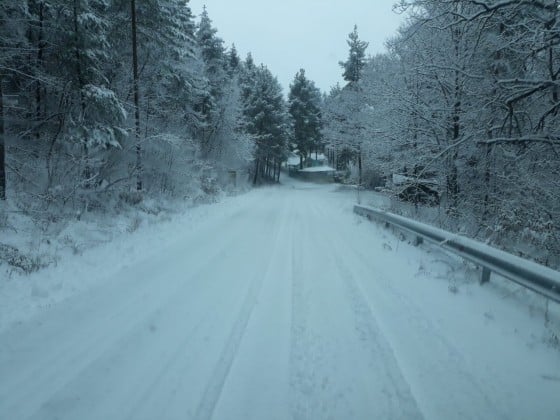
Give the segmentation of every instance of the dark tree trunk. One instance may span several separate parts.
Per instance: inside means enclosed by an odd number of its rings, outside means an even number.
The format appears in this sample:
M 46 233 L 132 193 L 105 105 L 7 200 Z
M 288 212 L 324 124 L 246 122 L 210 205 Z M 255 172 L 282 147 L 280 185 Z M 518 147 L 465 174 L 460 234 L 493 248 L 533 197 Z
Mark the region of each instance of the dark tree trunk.
M 78 82 L 78 88 L 80 95 L 80 102 L 81 110 L 80 121 L 84 120 L 86 112 L 86 101 L 84 95 L 83 89 L 86 83 L 85 83 L 83 70 L 81 48 L 82 46 L 80 32 L 78 6 L 78 0 L 74 0 L 73 7 L 73 20 L 75 43 L 76 70 Z M 88 188 L 91 186 L 91 170 L 89 162 L 89 151 L 86 137 L 83 140 L 84 162 L 85 162 L 83 175 L 85 180 L 85 187 Z
M 259 159 L 257 159 L 256 162 L 255 166 L 255 170 L 253 180 L 253 185 L 256 185 L 258 180 L 259 169 Z
M 45 45 L 44 34 L 44 1 L 39 2 L 38 17 L 39 20 L 38 25 L 37 54 L 37 66 L 42 69 L 43 65 L 43 61 Z M 36 85 L 35 89 L 36 111 L 36 117 L 38 123 L 43 117 L 43 88 L 43 83 L 39 79 L 35 81 Z M 35 135 L 38 141 L 41 137 L 41 131 L 38 129 Z
M 358 168 L 359 176 L 358 183 L 358 187 L 361 187 L 362 183 L 362 161 L 361 148 L 359 148 L 358 153 Z
M 447 179 L 448 207 L 448 212 L 452 214 L 456 214 L 458 209 L 458 203 L 460 186 L 459 186 L 457 162 L 458 154 L 458 148 L 457 144 L 460 138 L 461 132 L 462 95 L 461 80 L 461 74 L 459 70 L 455 70 L 454 75 L 454 101 L 452 115 L 452 142 L 454 149 L 449 155 L 449 159 Z M 459 46 L 460 33 L 458 29 L 453 29 L 452 33 L 452 37 L 454 44 L 454 51 L 457 64 L 461 61 Z M 460 13 L 459 2 L 455 6 L 458 14 Z
M 2 86 L 3 80 L 1 73 L 0 76 L 0 200 L 6 200 L 6 181 L 5 158 L 5 134 L 4 119 L 3 96 Z
M 138 64 L 137 28 L 136 4 L 136 0 L 131 0 L 132 45 L 133 65 L 133 82 L 134 98 L 135 120 L 135 130 L 136 152 L 136 191 L 142 191 L 142 174 L 143 170 L 142 165 L 142 148 L 140 138 L 140 106 L 139 87 Z

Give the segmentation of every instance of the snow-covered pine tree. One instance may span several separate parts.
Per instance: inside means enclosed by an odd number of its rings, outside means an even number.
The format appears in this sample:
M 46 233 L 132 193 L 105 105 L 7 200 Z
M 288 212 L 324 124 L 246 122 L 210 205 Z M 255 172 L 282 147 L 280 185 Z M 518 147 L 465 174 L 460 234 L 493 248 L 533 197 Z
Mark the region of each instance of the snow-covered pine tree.
M 196 33 L 196 37 L 202 59 L 204 63 L 205 74 L 208 81 L 208 92 L 199 106 L 199 110 L 203 116 L 205 122 L 205 126 L 201 133 L 200 138 L 204 157 L 210 157 L 217 147 L 215 135 L 219 125 L 224 106 L 221 102 L 223 98 L 225 90 L 229 80 L 228 73 L 228 61 L 223 44 L 223 40 L 217 36 L 217 29 L 214 28 L 206 7 L 204 7 Z
M 355 25 L 353 31 L 349 34 L 347 42 L 349 47 L 349 55 L 347 61 L 338 63 L 344 69 L 343 78 L 348 82 L 356 82 L 360 80 L 364 66 L 366 62 L 365 51 L 368 47 L 369 43 L 360 40 L 359 38 L 357 25 Z
M 291 118 L 292 132 L 292 137 L 293 141 L 297 147 L 300 158 L 300 167 L 303 168 L 303 160 L 309 156 L 312 151 L 318 152 L 322 147 L 322 136 L 321 93 L 312 80 L 307 79 L 304 69 L 301 69 L 295 76 L 290 88 L 288 99 L 288 107 Z
M 72 0 L 71 8 L 66 16 L 66 38 L 63 42 L 69 47 L 66 56 L 68 73 L 66 77 L 72 81 L 72 87 L 75 93 L 73 100 L 73 111 L 70 115 L 67 131 L 68 138 L 83 150 L 84 187 L 89 188 L 94 184 L 99 182 L 99 167 L 103 161 L 96 156 L 98 150 L 113 147 L 119 148 L 125 132 L 121 127 L 126 117 L 126 112 L 115 92 L 107 86 L 107 80 L 104 75 L 104 68 L 111 53 L 107 38 L 109 26 L 106 16 L 107 3 L 102 0 Z
M 234 73 L 238 72 L 240 65 L 241 65 L 241 61 L 234 43 L 232 45 L 227 55 L 228 73 L 231 77 L 232 77 Z
M 288 129 L 288 116 L 286 104 L 282 93 L 282 89 L 278 81 L 266 67 L 262 65 L 251 71 L 254 77 L 251 86 L 245 86 L 244 115 L 245 129 L 251 136 L 255 142 L 253 183 L 257 184 L 264 179 L 275 181 L 279 180 L 281 165 L 286 156 L 289 136 Z
M 348 82 L 339 92 L 335 91 L 325 103 L 325 112 L 326 130 L 328 134 L 330 147 L 335 149 L 337 154 L 336 158 L 339 169 L 347 169 L 350 162 L 355 162 L 358 168 L 358 184 L 362 184 L 362 144 L 367 137 L 367 126 L 371 123 L 367 100 L 361 82 L 363 70 L 366 64 L 365 51 L 369 44 L 359 39 L 356 25 L 350 34 L 347 42 L 349 47 L 349 56 L 347 60 L 339 63 L 343 70 L 343 78 Z
M 21 143 L 13 164 L 14 172 L 28 175 L 20 178 L 25 193 L 39 195 L 46 204 L 64 197 L 65 203 L 72 202 L 83 205 L 88 202 L 94 187 L 101 182 L 100 172 L 104 166 L 108 155 L 121 146 L 125 133 L 122 129 L 126 115 L 121 100 L 109 85 L 105 71 L 114 52 L 107 39 L 110 26 L 107 11 L 107 2 L 99 0 L 74 0 L 67 2 L 56 0 L 34 0 L 27 2 L 26 30 L 25 35 L 29 47 L 25 55 L 25 61 L 18 63 L 24 71 L 11 81 L 20 86 L 18 94 L 18 105 L 28 110 L 15 120 L 11 128 Z M 77 194 L 84 196 L 86 200 L 74 200 Z

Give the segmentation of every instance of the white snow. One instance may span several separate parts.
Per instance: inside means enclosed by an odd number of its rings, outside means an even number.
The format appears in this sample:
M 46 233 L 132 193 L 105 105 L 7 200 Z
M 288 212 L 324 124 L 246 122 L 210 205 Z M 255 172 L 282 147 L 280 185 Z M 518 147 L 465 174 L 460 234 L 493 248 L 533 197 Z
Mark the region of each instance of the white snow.
M 321 165 L 323 166 L 308 167 L 301 170 L 299 171 L 302 172 L 333 172 L 336 170 L 335 169 L 331 167 L 326 165 Z
M 382 227 L 352 214 L 354 193 L 287 179 L 284 186 L 261 188 L 214 205 L 200 207 L 160 225 L 147 226 L 29 277 L 15 276 L 0 279 L 0 419 L 244 419 L 551 419 L 560 417 L 560 345 L 555 344 L 560 318 L 558 307 L 551 305 L 545 322 L 543 299 L 496 278 L 481 288 L 475 269 L 431 246 L 414 247 Z
M 300 165 L 300 157 L 298 156 L 290 155 L 287 160 L 287 164 L 290 166 L 296 166 Z
M 392 181 L 393 185 L 398 186 L 412 183 L 416 183 L 432 185 L 437 184 L 436 180 L 430 179 L 425 179 L 421 178 L 411 177 L 405 175 L 393 173 L 392 176 Z

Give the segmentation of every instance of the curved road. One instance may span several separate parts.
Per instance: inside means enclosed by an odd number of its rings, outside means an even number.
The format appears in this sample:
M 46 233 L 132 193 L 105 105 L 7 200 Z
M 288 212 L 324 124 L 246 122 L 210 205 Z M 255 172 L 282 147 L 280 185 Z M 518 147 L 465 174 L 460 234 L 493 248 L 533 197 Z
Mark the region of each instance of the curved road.
M 412 248 L 372 225 L 362 222 L 351 213 L 351 203 L 330 188 L 296 184 L 260 189 L 234 199 L 235 204 L 222 215 L 209 218 L 185 234 L 184 239 L 161 250 L 137 266 L 126 268 L 86 293 L 77 295 L 0 335 L 0 419 L 54 419 L 198 419 L 467 419 L 560 418 L 556 395 L 560 395 L 559 352 L 536 349 L 541 361 L 513 360 L 529 366 L 511 374 L 508 363 L 499 364 L 512 336 L 505 334 L 505 342 L 484 350 L 487 360 L 475 360 L 467 344 L 479 339 L 486 320 L 474 299 L 462 301 L 459 327 L 470 337 L 464 344 L 446 335 L 442 319 L 449 315 L 438 305 L 423 305 L 407 285 L 417 279 L 418 265 L 405 249 Z M 433 281 L 444 299 L 455 299 L 444 284 Z

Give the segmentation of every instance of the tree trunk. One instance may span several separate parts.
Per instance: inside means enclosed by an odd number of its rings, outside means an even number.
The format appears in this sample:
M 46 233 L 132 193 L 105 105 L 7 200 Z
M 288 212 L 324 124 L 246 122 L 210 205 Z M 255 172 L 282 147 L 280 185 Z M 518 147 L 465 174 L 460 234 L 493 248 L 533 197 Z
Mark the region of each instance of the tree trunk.
M 486 144 L 485 149 L 485 164 L 484 177 L 485 193 L 483 206 L 483 214 L 486 218 L 489 214 L 491 186 L 490 187 L 491 178 L 490 167 L 491 169 L 491 164 L 490 160 L 491 156 L 491 146 L 488 144 Z
M 255 166 L 255 170 L 253 180 L 253 185 L 256 185 L 258 180 L 259 166 L 259 159 L 257 159 L 256 162 Z
M 83 90 L 85 83 L 83 71 L 81 50 L 79 49 L 82 47 L 80 33 L 78 6 L 78 0 L 74 0 L 73 5 L 73 20 L 75 43 L 76 70 L 78 81 L 78 88 L 80 96 L 80 105 L 81 107 L 80 122 L 83 122 L 86 112 L 86 103 Z M 85 188 L 89 188 L 91 185 L 91 170 L 89 162 L 89 151 L 87 142 L 87 138 L 83 138 L 84 164 L 84 170 L 83 174 L 85 181 Z
M 142 191 L 142 174 L 143 170 L 142 165 L 142 148 L 140 138 L 140 109 L 138 65 L 137 27 L 136 4 L 136 0 L 131 0 L 132 47 L 133 63 L 133 82 L 134 98 L 135 120 L 135 130 L 136 152 L 136 165 L 135 167 L 137 180 L 136 181 L 136 191 Z
M 458 146 L 454 146 L 454 150 L 449 154 L 448 163 L 447 187 L 448 199 L 448 211 L 452 214 L 456 214 L 458 209 L 459 189 L 457 161 L 458 155 Z M 461 74 L 459 70 L 454 70 L 454 99 L 452 115 L 452 137 L 451 141 L 454 145 L 458 143 L 461 133 L 462 92 L 461 83 Z M 459 63 L 462 62 L 459 47 L 460 34 L 459 29 L 452 29 L 452 37 L 454 45 L 454 52 L 457 68 L 459 68 Z M 461 12 L 459 3 L 455 4 L 457 15 Z
M 358 153 L 358 173 L 359 171 L 358 187 L 360 188 L 362 184 L 362 160 L 361 149 L 359 146 Z
M 37 44 L 37 68 L 43 68 L 43 59 L 45 46 L 44 33 L 44 3 L 42 0 L 39 4 L 38 15 L 39 22 L 38 23 L 38 31 L 39 29 Z M 35 93 L 36 107 L 36 118 L 38 123 L 43 117 L 44 110 L 43 105 L 43 84 L 38 78 L 36 81 Z M 41 130 L 37 130 L 35 134 L 37 140 L 40 141 L 41 137 Z
M 4 118 L 3 97 L 3 93 L 2 88 L 3 78 L 0 73 L 0 200 L 6 200 L 6 181 L 5 158 L 5 137 Z
M 340 170 L 339 163 L 339 157 L 338 150 L 335 150 L 334 160 L 335 164 L 335 168 L 336 170 Z

